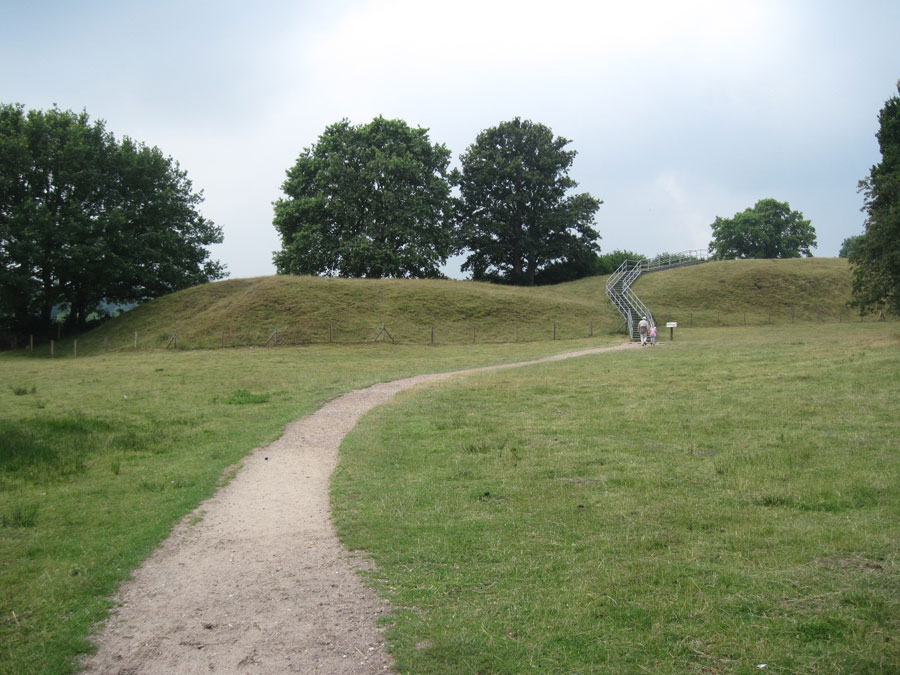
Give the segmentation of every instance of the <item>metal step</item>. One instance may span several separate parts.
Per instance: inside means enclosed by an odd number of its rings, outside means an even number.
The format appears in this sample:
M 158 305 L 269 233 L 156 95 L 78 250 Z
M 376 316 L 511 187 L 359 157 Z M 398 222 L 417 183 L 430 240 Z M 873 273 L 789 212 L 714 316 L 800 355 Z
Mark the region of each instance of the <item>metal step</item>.
M 606 294 L 625 320 L 625 328 L 633 341 L 641 340 L 638 328 L 640 317 L 645 316 L 649 322 L 653 322 L 652 313 L 631 289 L 631 285 L 639 278 L 641 274 L 706 262 L 708 258 L 708 252 L 699 250 L 695 250 L 663 256 L 648 260 L 625 260 L 609 278 L 606 284 Z

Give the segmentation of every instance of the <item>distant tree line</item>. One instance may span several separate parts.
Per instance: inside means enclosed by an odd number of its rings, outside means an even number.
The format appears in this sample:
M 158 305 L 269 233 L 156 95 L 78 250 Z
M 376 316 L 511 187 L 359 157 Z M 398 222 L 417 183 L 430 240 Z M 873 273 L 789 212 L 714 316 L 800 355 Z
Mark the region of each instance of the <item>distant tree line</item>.
M 127 138 L 118 141 L 100 120 L 92 123 L 85 111 L 79 114 L 58 109 L 25 111 L 22 105 L 0 105 L 0 333 L 49 333 L 55 312 L 59 312 L 74 329 L 83 329 L 92 317 L 102 315 L 107 303 L 134 303 L 225 276 L 223 265 L 210 259 L 206 246 L 223 241 L 221 229 L 198 213 L 203 194 L 195 192 L 185 172 L 160 150 Z
M 278 273 L 317 274 L 359 277 L 399 277 L 422 278 L 441 276 L 440 268 L 452 255 L 465 254 L 461 268 L 477 280 L 524 285 L 551 284 L 614 271 L 625 257 L 640 259 L 645 256 L 622 250 L 601 256 L 594 219 L 602 202 L 588 193 L 572 193 L 577 184 L 569 175 L 576 154 L 568 139 L 555 136 L 548 126 L 517 118 L 482 131 L 460 158 L 460 169 L 449 170 L 450 153 L 444 145 L 431 143 L 426 129 L 409 127 L 405 122 L 378 117 L 368 124 L 353 126 L 346 120 L 328 127 L 315 144 L 303 150 L 282 186 L 285 196 L 275 203 L 274 224 L 283 242 L 274 259 Z M 768 198 L 730 218 L 716 217 L 709 249 L 713 259 L 809 257 L 817 239 L 811 223 L 787 203 Z
M 571 194 L 577 183 L 568 175 L 576 154 L 567 139 L 555 136 L 547 126 L 518 118 L 483 131 L 460 158 L 461 169 L 449 170 L 450 152 L 444 145 L 431 143 L 426 129 L 410 127 L 405 121 L 380 118 L 356 127 L 345 120 L 328 127 L 315 144 L 303 150 L 281 186 L 285 196 L 274 204 L 274 224 L 282 239 L 281 250 L 273 255 L 278 273 L 320 274 L 357 277 L 436 278 L 451 255 L 468 253 L 461 269 L 471 271 L 472 279 L 526 285 L 587 275 L 595 270 L 599 236 L 593 219 L 602 202 L 586 193 Z
M 279 273 L 418 278 L 440 277 L 440 269 L 452 255 L 465 255 L 462 267 L 476 280 L 525 285 L 557 283 L 614 271 L 624 259 L 645 257 L 627 250 L 601 254 L 595 216 L 603 202 L 577 188 L 569 173 L 576 155 L 569 141 L 542 124 L 517 118 L 482 131 L 460 157 L 460 168 L 450 169 L 450 150 L 429 140 L 427 129 L 410 127 L 405 121 L 380 118 L 356 127 L 345 120 L 327 127 L 316 143 L 301 152 L 282 186 L 284 197 L 275 202 L 273 223 L 283 244 L 273 257 Z M 127 136 L 117 141 L 101 121 L 91 122 L 86 112 L 25 110 L 21 105 L 0 105 L 0 332 L 48 331 L 55 313 L 79 330 L 112 305 L 139 302 L 186 287 L 225 277 L 225 267 L 211 259 L 207 246 L 223 241 L 222 230 L 198 212 L 203 199 L 174 159 Z M 860 184 L 867 215 L 864 234 L 846 239 L 841 251 L 855 267 L 854 295 L 861 309 L 881 306 L 900 311 L 900 206 L 900 97 L 891 97 L 880 112 L 878 137 L 883 159 Z M 716 217 L 709 249 L 714 259 L 809 257 L 817 239 L 811 223 L 786 203 L 768 197 L 730 218 Z

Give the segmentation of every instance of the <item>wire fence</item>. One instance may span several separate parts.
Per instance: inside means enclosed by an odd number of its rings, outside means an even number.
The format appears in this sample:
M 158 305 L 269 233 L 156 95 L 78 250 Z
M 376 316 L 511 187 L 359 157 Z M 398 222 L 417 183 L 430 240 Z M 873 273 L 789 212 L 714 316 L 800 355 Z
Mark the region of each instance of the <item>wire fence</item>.
M 30 335 L 26 344 L 15 341 L 9 347 L 29 351 L 36 356 L 66 357 L 139 350 L 174 350 L 246 348 L 263 348 L 325 344 L 345 345 L 371 343 L 414 345 L 512 344 L 527 342 L 580 339 L 616 334 L 627 337 L 627 329 L 623 320 L 608 314 L 589 318 L 582 317 L 534 322 L 499 322 L 488 319 L 452 322 L 385 321 L 381 323 L 346 320 L 327 323 L 287 323 L 278 325 L 236 326 L 215 330 L 181 329 L 177 326 L 129 332 L 119 330 L 105 335 L 102 330 L 71 338 L 41 339 Z M 897 320 L 879 313 L 862 315 L 849 309 L 844 310 L 784 307 L 770 310 L 744 311 L 699 309 L 654 309 L 653 318 L 660 328 L 673 321 L 681 328 L 701 328 L 828 323 L 850 323 Z
M 172 350 L 246 348 L 261 348 L 323 344 L 347 345 L 385 343 L 419 345 L 508 344 L 528 342 L 582 339 L 615 332 L 615 326 L 607 316 L 595 319 L 500 324 L 496 322 L 413 323 L 397 321 L 374 324 L 366 322 L 354 323 L 348 321 L 311 325 L 301 323 L 263 326 L 241 326 L 211 331 L 181 330 L 177 327 L 162 330 L 136 331 L 126 334 L 120 331 L 110 335 L 88 334 L 73 339 L 37 341 L 33 336 L 24 348 L 38 355 L 57 357 L 135 350 Z

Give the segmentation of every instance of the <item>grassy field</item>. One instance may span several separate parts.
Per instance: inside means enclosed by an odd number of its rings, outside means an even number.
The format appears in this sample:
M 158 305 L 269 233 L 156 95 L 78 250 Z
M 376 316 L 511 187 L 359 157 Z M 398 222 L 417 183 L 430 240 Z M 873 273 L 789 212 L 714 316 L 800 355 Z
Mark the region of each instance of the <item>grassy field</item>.
M 806 259 L 725 261 L 645 275 L 634 286 L 635 290 L 661 321 L 667 316 L 683 325 L 693 322 L 696 326 L 739 325 L 784 324 L 794 322 L 859 322 L 859 314 L 845 305 L 851 296 L 852 278 L 846 259 L 810 258 Z
M 338 343 L 353 344 L 374 341 L 383 324 L 396 343 L 430 345 L 433 335 L 435 345 L 495 342 L 552 341 L 556 323 L 558 339 L 589 338 L 593 321 L 594 334 L 614 332 L 620 320 L 603 293 L 573 294 L 560 297 L 547 290 L 444 280 L 371 280 L 286 276 L 228 280 L 189 289 L 148 302 L 79 338 L 79 353 L 101 353 L 107 344 L 111 350 L 134 350 L 134 333 L 138 333 L 138 349 L 164 348 L 177 333 L 179 348 L 191 349 L 241 345 L 263 345 L 277 329 L 280 344 Z M 57 355 L 71 355 L 74 349 L 70 339 L 58 345 Z M 45 343 L 42 354 L 50 349 Z
M 0 673 L 69 673 L 95 621 L 103 617 L 118 583 L 146 557 L 180 518 L 211 493 L 250 450 L 277 437 L 283 426 L 342 392 L 403 376 L 515 361 L 619 341 L 620 320 L 603 294 L 603 277 L 532 290 L 448 281 L 371 281 L 282 277 L 220 282 L 160 298 L 79 337 L 79 358 L 74 360 L 72 339 L 57 344 L 53 360 L 45 343 L 33 354 L 0 354 Z M 728 528 L 787 522 L 783 513 L 853 519 L 883 505 L 896 488 L 896 445 L 884 430 L 883 410 L 896 390 L 895 324 L 837 323 L 849 294 L 844 260 L 717 263 L 649 275 L 635 287 L 656 312 L 718 312 L 706 325 L 729 325 L 721 317 L 793 306 L 798 324 L 777 317 L 789 340 L 775 326 L 707 331 L 679 329 L 679 342 L 647 352 L 531 369 L 526 374 L 468 378 L 466 388 L 437 390 L 422 398 L 425 431 L 398 425 L 425 454 L 416 456 L 433 474 L 414 475 L 392 460 L 382 466 L 398 473 L 374 473 L 406 507 L 417 504 L 421 494 L 460 471 L 453 498 L 476 510 L 418 535 L 420 512 L 407 511 L 409 536 L 370 545 L 389 571 L 382 546 L 400 553 L 420 542 L 431 567 L 410 566 L 423 591 L 446 581 L 445 598 L 470 598 L 468 587 L 511 590 L 545 563 L 555 579 L 584 569 L 564 570 L 569 550 L 599 566 L 601 555 L 614 561 L 619 540 L 602 530 L 573 543 L 571 532 L 580 533 L 559 503 L 549 515 L 510 492 L 516 475 L 523 494 L 579 496 L 577 517 L 613 513 L 657 560 L 651 542 L 665 541 L 670 506 L 631 504 L 604 501 L 602 490 L 667 487 L 663 473 L 684 479 L 683 487 L 747 480 L 757 461 L 769 476 L 785 458 L 789 443 L 812 444 L 799 434 L 818 413 L 847 422 L 813 438 L 818 445 L 859 443 L 868 459 L 882 443 L 878 480 L 869 490 L 835 488 L 834 504 L 850 504 L 861 493 L 874 495 L 862 510 L 813 508 L 809 495 L 783 476 L 751 494 L 730 487 L 733 502 L 712 501 Z M 583 592 L 596 600 L 599 586 L 579 586 L 573 576 L 570 587 L 501 605 L 510 617 L 523 606 L 533 628 L 517 627 L 506 642 L 495 632 L 485 644 L 465 632 L 453 633 L 468 661 L 441 651 L 437 638 L 413 639 L 418 614 L 400 614 L 395 635 L 401 662 L 417 673 L 418 658 L 447 659 L 446 669 L 515 671 L 515 660 L 485 660 L 487 652 L 527 654 L 542 668 L 557 669 L 556 653 L 584 654 L 577 635 L 548 631 L 551 650 L 530 638 L 557 616 L 562 631 L 568 623 L 556 601 Z M 350 510 L 363 499 L 405 513 L 377 496 L 382 483 L 348 482 L 360 459 L 353 454 L 343 467 L 337 500 L 345 536 L 357 547 L 375 526 Z M 815 577 L 860 571 L 873 581 L 896 579 L 894 549 L 886 543 L 883 561 L 862 544 L 853 552 L 804 569 Z M 491 539 L 499 522 L 518 538 L 558 557 L 536 562 L 517 552 L 504 580 L 492 582 L 488 567 L 505 556 L 505 538 Z M 480 546 L 491 564 L 461 580 L 438 550 L 467 561 L 469 542 Z M 284 341 L 325 342 L 331 328 L 335 344 L 302 347 L 201 349 L 246 341 L 261 344 L 275 326 Z M 691 663 L 699 668 L 739 670 L 726 638 L 714 648 L 690 647 L 716 657 Z M 794 459 L 799 476 L 820 480 L 817 444 Z M 835 387 L 815 369 L 843 360 L 825 371 L 875 373 Z M 622 663 L 634 670 L 668 654 L 668 645 L 655 656 L 635 646 Z M 714 557 L 743 536 L 728 529 L 719 546 L 697 545 L 696 555 Z M 613 670 L 622 649 L 612 645 L 587 667 Z M 638 614 L 655 631 L 663 630 L 653 609 L 621 604 L 621 612 Z M 511 470 L 542 455 L 531 448 L 547 446 L 546 464 L 522 473 Z M 874 663 L 896 653 L 895 642 L 860 655 Z M 402 345 L 370 343 L 383 322 Z M 498 521 L 514 505 L 536 521 Z M 619 570 L 640 579 L 648 570 L 632 562 Z M 179 350 L 162 350 L 173 331 L 179 333 Z M 711 517 L 700 514 L 695 527 L 712 532 Z M 604 462 L 614 462 L 616 473 L 593 475 Z M 861 594 L 894 612 L 893 600 Z M 893 524 L 883 523 L 885 541 L 897 540 Z M 750 405 L 740 384 L 757 383 Z M 773 360 L 765 380 L 746 363 L 762 367 Z M 644 468 L 640 451 L 650 448 L 653 463 Z M 427 346 L 431 324 L 436 327 L 436 346 Z M 427 407 L 437 394 L 448 397 L 434 409 Z M 676 525 L 695 522 L 679 512 Z M 617 615 L 592 605 L 589 613 Z M 750 434 L 733 421 L 748 419 Z M 441 452 L 452 449 L 453 468 Z M 386 432 L 371 435 L 376 446 Z
M 712 327 L 752 325 L 778 325 L 813 322 L 859 322 L 860 315 L 846 306 L 851 297 L 852 276 L 846 259 L 824 258 L 720 261 L 642 275 L 632 288 L 651 310 L 659 323 L 670 320 L 679 322 L 679 326 Z M 606 277 L 594 277 L 547 288 L 559 298 L 583 298 L 603 295 Z
M 384 345 L 125 353 L 76 359 L 53 359 L 7 354 L 0 357 L 0 673 L 70 673 L 77 655 L 89 648 L 87 637 L 94 622 L 103 617 L 118 583 L 154 549 L 175 522 L 216 489 L 227 469 L 254 448 L 278 437 L 284 424 L 309 413 L 330 398 L 353 389 L 414 374 L 520 360 L 611 341 L 610 337 L 588 341 L 430 348 Z
M 405 394 L 365 418 L 346 440 L 332 490 L 340 534 L 348 546 L 371 552 L 378 567 L 371 580 L 399 608 L 388 635 L 403 673 L 642 673 L 729 672 L 824 673 L 900 673 L 900 445 L 896 439 L 900 336 L 896 324 L 840 324 L 679 331 L 679 340 L 648 348 L 467 377 Z
M 249 279 L 234 279 L 196 287 L 148 302 L 78 338 L 79 355 L 166 348 L 176 334 L 178 349 L 214 348 L 272 343 L 277 328 L 279 344 L 356 344 L 374 341 L 383 324 L 393 339 L 402 344 L 439 345 L 553 340 L 568 340 L 623 331 L 623 322 L 604 294 L 606 277 L 593 277 L 570 283 L 531 288 L 442 280 L 371 280 L 278 276 Z M 846 259 L 800 259 L 717 262 L 650 274 L 639 279 L 634 288 L 660 321 L 676 320 L 683 326 L 721 326 L 849 321 L 860 319 L 845 305 L 850 298 L 851 275 Z M 75 350 L 71 336 L 53 345 L 56 357 L 71 357 Z M 37 354 L 48 357 L 50 348 L 46 339 L 38 346 Z

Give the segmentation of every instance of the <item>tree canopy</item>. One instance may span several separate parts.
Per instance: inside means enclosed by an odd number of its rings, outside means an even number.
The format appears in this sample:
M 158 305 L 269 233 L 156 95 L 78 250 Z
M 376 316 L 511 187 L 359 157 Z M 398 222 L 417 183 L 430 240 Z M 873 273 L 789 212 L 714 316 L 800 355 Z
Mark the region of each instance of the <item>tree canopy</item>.
M 282 248 L 273 257 L 280 274 L 319 274 L 353 277 L 440 277 L 440 267 L 454 251 L 455 241 L 448 173 L 450 151 L 444 146 L 430 143 L 426 129 L 409 127 L 404 121 L 377 118 L 365 125 L 353 126 L 346 120 L 329 126 L 312 147 L 304 149 L 281 187 L 286 196 L 274 204 L 274 225 L 281 236 Z
M 872 167 L 868 177 L 860 181 L 859 187 L 864 196 L 865 230 L 850 253 L 849 259 L 854 266 L 854 302 L 862 311 L 883 305 L 896 314 L 900 314 L 900 96 L 893 96 L 886 101 L 879 114 L 879 130 L 876 134 L 882 155 L 882 161 Z M 896 86 L 900 94 L 900 81 Z
M 646 260 L 647 256 L 632 251 L 616 249 L 617 250 L 603 254 L 599 256 L 599 264 L 597 274 L 603 275 L 615 272 L 622 264 L 626 260 L 630 260 L 634 261 L 641 260 Z
M 792 211 L 788 203 L 769 198 L 759 200 L 755 206 L 736 214 L 731 218 L 716 217 L 715 223 L 710 224 L 714 234 L 708 250 L 717 259 L 752 258 L 795 258 L 803 256 L 811 257 L 810 249 L 816 245 L 815 231 L 809 220 L 804 220 L 802 212 Z
M 593 269 L 599 235 L 593 227 L 595 214 L 602 202 L 586 193 L 568 194 L 578 184 L 567 175 L 577 153 L 564 149 L 571 141 L 553 135 L 551 129 L 544 125 L 516 118 L 483 131 L 461 157 L 461 170 L 458 176 L 460 192 L 458 212 L 462 244 L 471 252 L 462 266 L 462 270 L 471 270 L 475 280 L 492 280 L 521 285 L 534 285 L 543 270 L 548 270 L 543 276 L 555 280 L 572 275 L 562 268 Z
M 848 237 L 843 240 L 838 256 L 840 258 L 849 258 L 854 255 L 857 247 L 862 239 L 862 235 L 857 235 Z
M 86 112 L 25 110 L 21 105 L 0 104 L 0 327 L 10 331 L 49 330 L 53 308 L 68 310 L 69 321 L 80 328 L 104 300 L 119 303 L 137 302 L 225 276 L 223 265 L 209 259 L 208 244 L 222 242 L 222 230 L 197 212 L 203 194 L 194 192 L 185 172 L 161 151 L 125 138 L 120 144 L 101 121 L 91 122 Z

